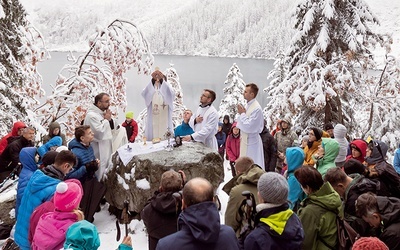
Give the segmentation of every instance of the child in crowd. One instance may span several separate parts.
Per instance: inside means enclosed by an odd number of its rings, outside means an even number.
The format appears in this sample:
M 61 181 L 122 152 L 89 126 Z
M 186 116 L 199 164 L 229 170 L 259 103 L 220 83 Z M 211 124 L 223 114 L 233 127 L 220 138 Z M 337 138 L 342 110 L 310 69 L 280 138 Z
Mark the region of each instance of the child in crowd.
M 240 155 L 240 129 L 236 127 L 236 123 L 233 123 L 232 126 L 231 131 L 227 138 L 226 143 L 226 151 L 227 157 L 230 162 L 231 169 L 233 178 L 235 175 L 236 177 L 235 163 L 236 159 L 238 159 Z
M 127 113 L 126 111 L 126 119 L 122 124 L 123 127 L 125 127 L 127 135 L 128 140 L 130 143 L 134 143 L 135 141 L 135 139 L 138 133 L 138 127 L 137 123 L 133 118 L 134 114 L 132 111 L 128 111 Z
M 100 244 L 100 240 L 97 229 L 93 224 L 85 220 L 81 220 L 71 225 L 68 229 L 66 236 L 66 240 L 64 244 L 64 250 L 95 250 L 99 248 Z M 133 250 L 130 236 L 126 236 L 123 241 L 118 248 L 120 250 Z
M 41 249 L 61 249 L 65 240 L 65 233 L 70 225 L 77 221 L 83 220 L 84 218 L 83 212 L 77 210 L 83 195 L 82 186 L 78 180 L 71 180 L 68 182 L 61 182 L 57 185 L 53 200 L 55 209 L 51 212 L 43 214 L 40 219 L 36 228 L 32 243 L 32 250 Z
M 222 158 L 223 159 L 224 159 L 225 147 L 226 135 L 222 130 L 222 125 L 223 125 L 220 121 L 218 124 L 218 131 L 216 135 L 215 135 L 217 140 L 218 146 L 218 151 Z

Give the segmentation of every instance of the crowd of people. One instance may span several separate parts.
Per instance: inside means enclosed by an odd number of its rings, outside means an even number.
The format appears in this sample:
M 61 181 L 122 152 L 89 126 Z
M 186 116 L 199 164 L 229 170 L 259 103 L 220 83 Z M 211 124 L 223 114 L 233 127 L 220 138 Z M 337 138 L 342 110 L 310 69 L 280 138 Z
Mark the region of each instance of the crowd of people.
M 307 128 L 307 134 L 294 130 L 291 118 L 284 117 L 278 121 L 276 129 L 270 132 L 266 126 L 261 107 L 256 99 L 259 89 L 255 83 L 246 84 L 243 96 L 247 103 L 238 105 L 236 117 L 225 115 L 221 118 L 213 104 L 217 96 L 213 90 L 204 89 L 200 97 L 200 105 L 194 113 L 189 109 L 184 111 L 182 124 L 174 128 L 174 136 L 178 136 L 183 142 L 199 142 L 212 149 L 228 162 L 233 178 L 222 188 L 229 196 L 225 217 L 225 224 L 221 224 L 218 209 L 214 201 L 216 188 L 207 180 L 194 176 L 187 181 L 184 172 L 171 170 L 162 174 L 158 191 L 149 200 L 140 215 L 147 229 L 150 250 L 159 249 L 240 249 L 336 249 L 339 244 L 337 218 L 343 219 L 362 237 L 353 244 L 353 249 L 366 249 L 364 245 L 373 245 L 378 249 L 400 249 L 400 149 L 396 150 L 393 165 L 387 162 L 388 144 L 376 139 L 347 141 L 347 128 L 342 124 L 326 124 L 323 128 L 313 127 Z M 114 131 L 118 127 L 109 109 L 111 98 L 106 92 L 95 96 L 93 105 L 89 107 L 82 125 L 75 128 L 75 137 L 67 143 L 60 125 L 56 122 L 50 123 L 48 134 L 41 138 L 40 147 L 35 147 L 35 129 L 20 122 L 15 123 L 11 132 L 0 140 L 0 183 L 14 174 L 19 174 L 15 213 L 16 217 L 14 240 L 20 249 L 98 249 L 100 242 L 96 228 L 92 223 L 94 213 L 99 210 L 100 202 L 105 192 L 105 186 L 93 196 L 85 191 L 93 182 L 101 184 L 113 152 Z M 156 70 L 152 75 L 152 79 L 142 93 L 147 106 L 146 141 L 161 138 L 167 129 L 172 128 L 173 90 L 162 72 Z M 134 143 L 139 130 L 130 110 L 121 126 L 125 128 L 126 142 Z M 132 249 L 129 235 L 118 248 L 122 249 Z

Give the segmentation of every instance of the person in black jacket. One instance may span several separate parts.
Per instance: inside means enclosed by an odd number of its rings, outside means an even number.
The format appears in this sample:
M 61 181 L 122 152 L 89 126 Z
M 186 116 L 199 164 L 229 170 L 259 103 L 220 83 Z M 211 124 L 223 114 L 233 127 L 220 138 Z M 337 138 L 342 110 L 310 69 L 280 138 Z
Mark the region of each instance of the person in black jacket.
M 400 199 L 392 197 L 385 197 L 377 196 L 372 193 L 365 193 L 357 198 L 356 207 L 357 214 L 366 222 L 371 226 L 375 228 L 380 229 L 378 237 L 382 241 L 386 244 L 389 249 L 400 249 Z
M 19 160 L 19 154 L 22 148 L 27 147 L 33 147 L 34 145 L 35 129 L 31 127 L 26 127 L 23 131 L 22 135 L 17 139 L 8 144 L 6 148 L 3 152 L 0 157 L 0 182 L 2 182 L 7 176 L 9 174 L 14 170 L 14 168 L 18 166 Z
M 159 240 L 156 249 L 169 250 L 173 250 L 177 249 L 182 250 L 217 250 L 221 249 L 238 250 L 239 248 L 235 233 L 232 228 L 226 225 L 221 225 L 219 212 L 213 200 L 214 196 L 213 187 L 210 182 L 202 178 L 193 178 L 183 188 L 182 211 L 178 219 L 178 232 L 167 236 Z
M 159 190 L 150 198 L 141 213 L 141 217 L 146 227 L 148 234 L 148 238 L 149 250 L 154 250 L 159 240 L 164 237 L 173 233 L 177 232 L 177 221 L 181 207 L 180 200 L 177 201 L 173 195 L 175 192 L 179 192 L 183 186 L 183 178 L 179 173 L 173 170 L 169 170 L 162 174 Z
M 267 172 L 271 172 L 275 171 L 275 168 L 277 160 L 277 151 L 275 138 L 270 134 L 270 132 L 266 126 L 266 121 L 264 121 L 264 126 L 263 130 L 260 134 L 262 141 L 263 145 L 264 155 L 265 171 Z
M 228 135 L 229 134 L 231 130 L 232 124 L 230 121 L 230 119 L 229 115 L 225 115 L 223 119 L 222 130 L 226 135 L 227 137 Z

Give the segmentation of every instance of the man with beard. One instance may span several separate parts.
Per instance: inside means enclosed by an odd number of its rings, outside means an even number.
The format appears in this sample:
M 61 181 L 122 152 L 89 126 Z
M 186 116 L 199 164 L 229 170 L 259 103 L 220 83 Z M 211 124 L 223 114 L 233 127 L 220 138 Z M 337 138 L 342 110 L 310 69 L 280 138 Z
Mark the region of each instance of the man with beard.
M 93 149 L 96 159 L 100 159 L 100 166 L 98 171 L 96 171 L 96 176 L 98 180 L 101 180 L 110 160 L 112 153 L 112 131 L 114 128 L 114 122 L 111 117 L 112 113 L 109 109 L 110 105 L 110 96 L 106 93 L 99 93 L 95 98 L 94 104 L 89 107 L 87 114 L 84 121 L 84 125 L 89 125 L 94 135 L 94 139 L 91 145 Z

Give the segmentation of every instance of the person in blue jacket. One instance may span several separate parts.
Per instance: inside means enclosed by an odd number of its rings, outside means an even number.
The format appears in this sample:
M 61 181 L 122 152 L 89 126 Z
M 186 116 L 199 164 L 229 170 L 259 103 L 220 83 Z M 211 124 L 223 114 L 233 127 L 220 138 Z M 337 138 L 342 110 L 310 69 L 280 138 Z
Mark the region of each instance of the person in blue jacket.
M 159 240 L 156 249 L 163 250 L 173 250 L 177 249 L 184 250 L 201 250 L 205 249 L 210 250 L 224 249 L 235 250 L 239 248 L 235 233 L 231 227 L 220 224 L 220 216 L 217 208 L 213 200 L 214 196 L 213 187 L 206 179 L 199 178 L 192 179 L 184 186 L 182 196 L 182 206 L 183 210 L 179 216 L 178 221 L 178 232 L 167 236 Z
M 15 214 L 17 217 L 18 213 L 19 205 L 20 205 L 25 188 L 27 185 L 29 180 L 32 175 L 38 168 L 37 164 L 35 160 L 35 156 L 37 151 L 37 147 L 27 147 L 22 149 L 19 155 L 20 161 L 22 168 L 19 177 L 18 182 L 17 195 L 15 211 Z
M 182 124 L 176 127 L 174 133 L 175 138 L 177 136 L 181 137 L 184 136 L 194 133 L 193 129 L 190 127 L 189 122 L 190 119 L 192 115 L 192 111 L 188 109 L 186 109 L 183 114 L 183 119 Z
M 75 138 L 68 143 L 68 149 L 72 151 L 77 157 L 77 164 L 69 174 L 68 173 L 66 179 L 72 179 L 70 178 L 79 179 L 83 183 L 88 178 L 93 178 L 94 174 L 98 169 L 99 165 L 99 160 L 95 158 L 94 152 L 92 146 L 90 145 L 94 138 L 94 135 L 89 125 L 84 125 L 76 127 L 75 132 Z
M 47 142 L 38 148 L 37 151 L 41 158 L 42 157 L 48 152 L 51 151 L 55 151 L 56 148 L 62 145 L 62 138 L 59 136 L 54 136 Z
M 33 173 L 38 169 L 38 165 L 35 158 L 37 151 L 36 147 L 28 147 L 22 149 L 20 153 L 20 162 L 22 166 L 21 172 L 19 175 L 17 193 L 17 197 L 15 210 L 15 214 L 17 217 L 19 207 L 26 187 Z M 59 153 L 55 151 L 50 151 L 46 153 L 42 159 L 42 163 L 39 168 L 49 165 L 53 164 L 56 156 Z
M 36 170 L 32 175 L 24 191 L 20 206 L 25 209 L 19 209 L 18 212 L 14 238 L 17 245 L 23 250 L 29 250 L 30 248 L 28 237 L 30 221 L 30 217 L 35 208 L 46 201 L 50 200 L 56 189 L 57 184 L 63 180 L 64 180 L 65 176 L 72 168 L 76 162 L 76 157 L 71 151 L 63 150 L 56 156 L 54 164 L 41 169 Z
M 303 191 L 300 184 L 293 173 L 299 168 L 302 167 L 304 161 L 305 155 L 303 150 L 299 147 L 290 147 L 286 149 L 285 162 L 288 167 L 287 173 L 287 177 L 289 188 L 288 200 L 290 201 L 289 205 L 290 209 L 294 210 L 296 212 L 298 207 L 300 203 L 306 196 Z
M 394 168 L 397 173 L 400 174 L 400 145 L 399 143 L 399 148 L 397 148 L 394 154 L 394 158 L 393 163 Z

